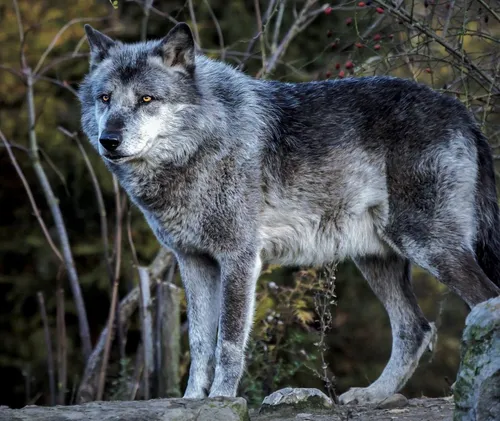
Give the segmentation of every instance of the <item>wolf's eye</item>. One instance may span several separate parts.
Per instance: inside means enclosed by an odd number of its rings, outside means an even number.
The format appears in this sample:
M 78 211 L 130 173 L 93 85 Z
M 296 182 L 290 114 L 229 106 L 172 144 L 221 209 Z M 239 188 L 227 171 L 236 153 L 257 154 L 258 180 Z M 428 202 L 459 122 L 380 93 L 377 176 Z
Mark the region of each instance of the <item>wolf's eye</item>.
M 110 98 L 110 96 L 106 94 L 104 94 L 100 96 L 101 101 L 105 103 L 109 102 Z
M 153 99 L 153 97 L 148 95 L 145 95 L 141 97 L 141 102 L 144 103 L 148 103 L 152 101 Z

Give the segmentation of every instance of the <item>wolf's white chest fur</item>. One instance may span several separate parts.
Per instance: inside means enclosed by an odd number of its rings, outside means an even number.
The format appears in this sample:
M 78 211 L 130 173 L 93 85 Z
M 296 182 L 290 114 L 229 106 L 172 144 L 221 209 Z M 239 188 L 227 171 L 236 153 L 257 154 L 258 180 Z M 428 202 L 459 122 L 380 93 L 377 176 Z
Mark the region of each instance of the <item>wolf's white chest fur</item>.
M 318 266 L 352 257 L 363 255 L 384 253 L 387 249 L 379 234 L 381 226 L 383 226 L 386 213 L 386 202 L 380 195 L 361 193 L 354 202 L 335 206 L 335 199 L 327 211 L 309 207 L 294 200 L 280 200 L 272 204 L 277 206 L 266 206 L 261 214 L 259 232 L 263 254 L 263 260 L 268 263 L 272 263 L 284 265 L 299 265 Z

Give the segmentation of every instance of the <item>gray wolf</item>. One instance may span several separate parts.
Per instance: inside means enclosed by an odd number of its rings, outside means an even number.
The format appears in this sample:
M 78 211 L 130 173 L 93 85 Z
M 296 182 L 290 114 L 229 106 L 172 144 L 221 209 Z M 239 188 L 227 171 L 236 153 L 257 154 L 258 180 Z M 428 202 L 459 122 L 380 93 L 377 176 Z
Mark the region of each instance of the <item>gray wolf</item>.
M 393 335 L 392 354 L 380 377 L 368 387 L 351 389 L 340 397 L 341 403 L 377 403 L 399 390 L 413 373 L 423 352 L 431 345 L 436 329 L 425 318 L 413 293 L 410 272 L 412 263 L 426 269 L 471 306 L 500 294 L 500 224 L 491 151 L 486 140 L 468 111 L 457 101 L 418 84 L 405 80 L 387 77 L 372 77 L 293 84 L 255 79 L 197 52 L 189 26 L 180 22 L 163 39 L 139 43 L 120 43 L 86 25 L 86 31 L 91 50 L 90 69 L 81 86 L 82 123 L 85 133 L 133 201 L 140 208 L 161 244 L 172 250 L 178 261 L 187 297 L 191 363 L 185 398 L 235 396 L 244 367 L 245 348 L 252 325 L 255 289 L 262 263 L 318 266 L 348 258 L 353 259 L 388 312 Z

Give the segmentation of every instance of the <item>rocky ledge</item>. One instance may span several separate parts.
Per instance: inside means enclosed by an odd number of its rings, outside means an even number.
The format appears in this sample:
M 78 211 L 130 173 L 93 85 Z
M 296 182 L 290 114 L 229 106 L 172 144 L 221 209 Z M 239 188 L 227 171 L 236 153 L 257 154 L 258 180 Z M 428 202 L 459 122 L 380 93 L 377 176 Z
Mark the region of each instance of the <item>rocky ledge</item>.
M 292 389 L 288 388 L 277 392 L 275 399 L 258 409 L 248 411 L 246 402 L 243 398 L 227 399 L 187 400 L 183 399 L 160 399 L 128 402 L 118 401 L 94 402 L 80 405 L 48 407 L 29 406 L 22 409 L 14 410 L 0 407 L 0 421 L 137 421 L 346 421 L 375 421 L 390 420 L 413 421 L 452 421 L 453 403 L 451 399 L 411 399 L 398 398 L 388 407 L 383 405 L 373 406 L 344 406 L 328 405 L 329 399 L 324 399 L 321 392 L 315 389 Z

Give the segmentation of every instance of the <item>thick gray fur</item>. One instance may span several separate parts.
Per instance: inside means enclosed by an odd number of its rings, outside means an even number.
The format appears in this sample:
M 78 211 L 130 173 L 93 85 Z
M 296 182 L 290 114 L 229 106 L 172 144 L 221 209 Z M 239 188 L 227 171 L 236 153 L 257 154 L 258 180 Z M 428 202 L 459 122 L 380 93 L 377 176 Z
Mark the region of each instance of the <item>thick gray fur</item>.
M 380 378 L 367 388 L 353 388 L 340 397 L 341 402 L 376 403 L 398 391 L 413 373 L 424 350 L 432 345 L 435 329 L 423 316 L 412 289 L 409 266 L 414 263 L 428 270 L 471 306 L 500 294 L 500 225 L 491 151 L 473 118 L 459 102 L 408 80 L 386 77 L 371 77 L 295 84 L 253 79 L 227 65 L 197 54 L 188 25 L 178 24 L 164 39 L 133 44 L 118 43 L 86 25 L 91 51 L 90 71 L 81 85 L 82 122 L 85 133 L 146 218 L 159 241 L 177 256 L 187 296 L 191 358 L 190 375 L 185 398 L 235 396 L 244 366 L 244 353 L 252 323 L 255 285 L 263 262 L 318 266 L 352 257 L 389 313 L 393 336 L 392 355 Z M 109 132 L 120 135 L 120 145 L 109 152 L 98 141 Z M 140 102 L 143 95 L 152 97 L 151 102 Z M 103 103 L 103 93 L 110 99 Z

